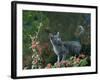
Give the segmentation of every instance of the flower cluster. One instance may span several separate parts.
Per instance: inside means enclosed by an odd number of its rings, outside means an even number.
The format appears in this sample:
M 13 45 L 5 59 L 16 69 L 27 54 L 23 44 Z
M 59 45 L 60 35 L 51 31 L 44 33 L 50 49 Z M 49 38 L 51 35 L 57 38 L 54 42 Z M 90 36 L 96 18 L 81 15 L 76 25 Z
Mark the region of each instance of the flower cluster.
M 59 62 L 53 64 L 55 65 L 53 65 L 50 63 L 49 62 L 45 68 L 55 68 L 68 67 L 74 67 L 78 66 L 76 67 L 81 66 L 79 67 L 84 66 L 88 66 L 89 62 L 88 63 L 89 57 L 89 56 L 84 55 L 86 54 L 81 53 L 78 57 L 74 56 L 72 56 L 67 60 L 62 61 L 58 63 Z
M 44 56 L 43 57 L 44 54 L 43 53 L 45 49 L 46 53 L 49 53 L 48 47 L 48 43 L 40 44 L 40 42 L 33 39 L 32 42 L 32 46 L 31 47 L 33 52 L 32 57 L 32 69 L 34 69 L 43 68 L 45 64 L 46 60 Z

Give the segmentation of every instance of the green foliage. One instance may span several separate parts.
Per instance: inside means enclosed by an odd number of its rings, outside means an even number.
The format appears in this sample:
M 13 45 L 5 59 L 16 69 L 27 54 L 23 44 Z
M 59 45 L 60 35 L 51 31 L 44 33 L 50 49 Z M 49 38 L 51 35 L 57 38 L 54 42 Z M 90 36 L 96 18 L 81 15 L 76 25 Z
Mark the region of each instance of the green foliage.
M 24 54 L 28 52 L 27 51 L 29 52 L 30 50 L 27 48 L 32 45 L 30 45 L 31 42 L 31 38 L 30 40 L 29 35 L 35 36 L 37 32 L 40 27 L 40 23 L 43 24 L 44 27 L 44 22 L 47 22 L 46 16 L 44 16 L 42 12 L 40 12 L 34 11 L 36 12 L 32 11 L 25 11 L 24 9 L 23 14 L 23 45 L 24 43 L 23 48 L 23 52 Z
M 87 58 L 85 58 L 81 60 L 79 64 L 79 66 L 86 66 L 88 63 Z

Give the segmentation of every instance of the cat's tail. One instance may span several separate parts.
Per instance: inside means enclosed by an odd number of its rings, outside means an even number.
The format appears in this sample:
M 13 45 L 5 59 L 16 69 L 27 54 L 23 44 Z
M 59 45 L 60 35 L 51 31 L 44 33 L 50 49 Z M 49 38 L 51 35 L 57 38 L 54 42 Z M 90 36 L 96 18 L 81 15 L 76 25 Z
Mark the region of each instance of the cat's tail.
M 74 32 L 75 37 L 74 35 L 74 41 L 76 41 L 80 42 L 81 40 L 81 38 L 85 32 L 85 30 L 83 26 L 81 25 L 79 25 L 76 29 L 75 34 Z
M 85 31 L 84 27 L 81 25 L 79 26 L 78 26 L 80 31 L 79 34 L 80 37 Z

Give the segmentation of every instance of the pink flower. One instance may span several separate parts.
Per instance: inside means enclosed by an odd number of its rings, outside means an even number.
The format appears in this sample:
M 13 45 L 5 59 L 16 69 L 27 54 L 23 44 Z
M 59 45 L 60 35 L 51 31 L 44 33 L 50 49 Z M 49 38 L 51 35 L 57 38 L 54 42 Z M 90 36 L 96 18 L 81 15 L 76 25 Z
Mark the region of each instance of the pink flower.
M 80 58 L 76 58 L 76 63 L 79 63 L 80 62 Z
M 34 59 L 33 63 L 36 64 L 38 63 L 38 59 Z
M 81 53 L 79 56 L 79 58 L 83 58 L 82 59 L 86 57 L 84 54 L 85 53 Z
M 50 62 L 48 65 L 47 63 L 47 68 L 52 68 L 52 66 Z
M 33 50 L 36 46 L 36 41 L 32 41 L 32 48 Z
M 40 55 L 42 54 L 42 47 L 40 45 L 36 45 L 36 47 Z

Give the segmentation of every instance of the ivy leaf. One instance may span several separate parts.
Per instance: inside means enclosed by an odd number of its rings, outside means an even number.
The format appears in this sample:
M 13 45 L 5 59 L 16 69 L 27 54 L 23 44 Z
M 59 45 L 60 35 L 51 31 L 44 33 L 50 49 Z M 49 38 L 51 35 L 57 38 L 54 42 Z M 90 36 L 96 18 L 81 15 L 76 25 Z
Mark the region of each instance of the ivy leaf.
M 79 65 L 82 66 L 86 66 L 88 64 L 87 59 L 88 58 L 85 58 L 81 60 L 80 61 Z

